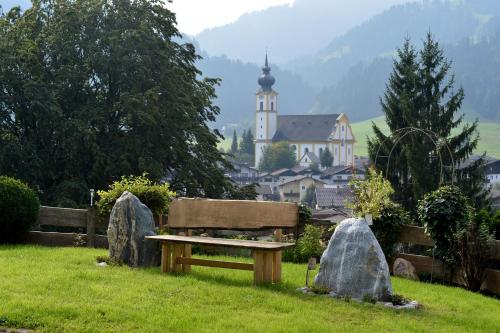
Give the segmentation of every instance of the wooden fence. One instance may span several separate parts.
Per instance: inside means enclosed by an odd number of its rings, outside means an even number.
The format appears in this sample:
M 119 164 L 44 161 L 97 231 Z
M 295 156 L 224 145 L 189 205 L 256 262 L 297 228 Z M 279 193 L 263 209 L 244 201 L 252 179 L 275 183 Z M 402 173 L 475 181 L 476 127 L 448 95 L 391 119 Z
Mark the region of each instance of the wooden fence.
M 108 225 L 109 217 L 99 218 L 95 208 L 83 209 L 76 209 L 40 206 L 39 216 L 34 229 L 39 229 L 45 226 L 65 228 L 73 228 L 81 230 L 85 230 L 85 232 L 57 232 L 35 231 L 30 231 L 28 237 L 27 242 L 46 246 L 72 246 L 82 241 L 86 244 L 87 247 L 108 248 L 108 241 L 106 236 L 96 233 L 96 230 L 106 230 Z M 163 226 L 163 221 L 167 219 L 162 216 L 154 216 L 156 226 Z
M 106 227 L 108 223 L 99 223 L 95 209 L 91 208 L 87 209 L 79 209 L 61 208 L 41 206 L 38 219 L 34 229 L 45 226 L 71 228 L 85 229 L 85 233 L 72 232 L 74 233 L 58 232 L 31 231 L 28 236 L 28 243 L 50 246 L 70 246 L 74 245 L 78 242 L 83 240 L 88 247 L 94 247 L 107 248 L 108 244 L 106 236 L 96 234 L 96 227 Z
M 69 233 L 53 232 L 31 231 L 28 238 L 28 243 L 50 246 L 72 246 L 81 240 L 85 241 L 88 247 L 108 248 L 107 236 L 96 234 L 96 229 L 107 229 L 108 219 L 98 219 L 95 209 L 73 209 L 48 207 L 42 206 L 40 212 L 37 225 L 42 226 L 69 227 L 85 229 L 85 233 Z M 406 253 L 398 253 L 395 257 L 400 257 L 409 261 L 413 264 L 418 273 L 428 273 L 438 276 L 443 274 L 443 266 L 440 261 L 432 257 Z M 435 242 L 425 234 L 423 228 L 414 226 L 405 226 L 402 231 L 400 238 L 400 242 L 410 244 L 426 246 L 433 247 Z M 488 269 L 487 276 L 482 288 L 500 295 L 500 270 Z M 495 260 L 500 260 L 500 240 L 496 240 L 494 246 Z M 155 217 L 155 222 L 157 226 L 162 226 L 166 220 L 165 216 Z
M 418 273 L 427 273 L 439 276 L 443 274 L 444 270 L 443 264 L 438 259 L 428 256 L 418 255 L 406 253 L 397 253 L 395 257 L 399 257 L 407 260 L 411 262 Z M 424 228 L 415 226 L 405 226 L 401 233 L 400 242 L 403 243 L 426 246 L 433 247 L 435 242 L 424 233 Z M 488 269 L 486 278 L 481 288 L 500 295 L 500 270 Z M 500 240 L 496 240 L 493 245 L 493 260 L 500 260 Z

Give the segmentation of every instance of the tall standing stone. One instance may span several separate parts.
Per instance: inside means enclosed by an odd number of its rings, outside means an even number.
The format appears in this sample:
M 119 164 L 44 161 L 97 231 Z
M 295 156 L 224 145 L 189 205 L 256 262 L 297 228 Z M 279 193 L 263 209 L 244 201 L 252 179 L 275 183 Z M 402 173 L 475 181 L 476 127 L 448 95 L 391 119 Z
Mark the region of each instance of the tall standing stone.
M 138 198 L 126 190 L 116 202 L 111 213 L 107 232 L 109 247 L 110 259 L 119 262 L 121 262 L 133 267 L 142 267 L 154 265 L 157 261 L 156 243 L 145 241 L 145 236 L 155 235 L 154 228 L 155 226 L 152 211 L 141 202 Z
M 387 296 L 392 295 L 392 287 L 390 277 L 389 268 L 382 250 L 373 233 L 364 219 L 357 219 L 351 218 L 343 221 L 337 226 L 321 259 L 319 272 L 314 281 L 315 285 L 332 291 L 340 296 L 348 296 L 353 298 L 362 299 L 366 296 L 379 300 L 384 300 Z

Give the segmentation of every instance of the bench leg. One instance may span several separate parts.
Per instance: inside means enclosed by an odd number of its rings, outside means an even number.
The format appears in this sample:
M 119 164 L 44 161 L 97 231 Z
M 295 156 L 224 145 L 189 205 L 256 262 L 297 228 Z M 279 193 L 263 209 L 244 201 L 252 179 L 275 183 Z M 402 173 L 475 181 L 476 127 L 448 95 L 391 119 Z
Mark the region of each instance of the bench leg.
M 191 252 L 192 254 L 191 245 L 189 244 L 185 244 L 184 246 L 183 253 L 183 257 L 187 258 L 191 258 Z M 191 265 L 185 264 L 183 264 L 182 267 L 182 271 L 186 273 L 190 272 L 191 270 Z
M 281 268 L 282 252 L 280 251 L 275 251 L 273 254 L 273 283 L 276 283 L 281 282 Z
M 263 282 L 266 283 L 272 283 L 273 281 L 273 261 L 274 253 L 270 251 L 265 251 L 264 254 L 264 275 Z
M 172 252 L 171 248 L 172 248 L 171 244 L 168 242 L 163 242 L 162 244 L 161 265 L 161 271 L 162 273 L 166 273 L 171 272 L 172 267 L 171 262 L 172 264 Z
M 257 285 L 263 283 L 264 262 L 264 254 L 262 251 L 254 250 L 253 249 L 254 266 L 254 270 L 253 268 L 254 274 L 254 285 Z
M 253 250 L 254 264 L 254 285 L 265 283 L 270 283 L 274 282 L 273 276 L 274 272 L 274 251 L 269 251 Z
M 183 256 L 184 249 L 185 245 L 183 244 L 174 243 L 173 246 L 173 254 L 172 271 L 176 273 L 182 272 L 182 264 L 181 264 L 177 262 L 177 258 L 179 258 Z

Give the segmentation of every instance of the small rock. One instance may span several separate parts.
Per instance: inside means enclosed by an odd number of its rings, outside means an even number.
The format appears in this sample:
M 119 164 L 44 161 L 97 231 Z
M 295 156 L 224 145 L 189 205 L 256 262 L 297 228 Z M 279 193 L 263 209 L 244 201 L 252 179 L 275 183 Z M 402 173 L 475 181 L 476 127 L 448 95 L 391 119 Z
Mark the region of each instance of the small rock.
M 100 262 L 95 264 L 100 267 L 104 267 L 108 266 L 106 262 Z
M 398 258 L 394 261 L 393 268 L 393 272 L 394 276 L 402 277 L 405 278 L 417 281 L 419 281 L 419 278 L 416 272 L 416 270 L 412 263 L 402 258 Z

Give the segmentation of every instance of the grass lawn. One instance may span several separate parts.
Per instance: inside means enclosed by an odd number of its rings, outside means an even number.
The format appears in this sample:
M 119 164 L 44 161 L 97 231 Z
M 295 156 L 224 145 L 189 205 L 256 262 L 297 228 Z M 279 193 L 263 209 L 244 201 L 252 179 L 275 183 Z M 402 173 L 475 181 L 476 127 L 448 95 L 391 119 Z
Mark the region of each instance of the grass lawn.
M 492 157 L 500 158 L 500 123 L 492 121 L 480 121 L 478 124 L 478 130 L 480 137 L 475 154 L 481 154 L 486 151 L 487 155 L 494 156 Z M 373 137 L 372 122 L 375 122 L 384 133 L 389 133 L 389 130 L 383 115 L 375 118 L 360 122 L 352 123 L 351 126 L 357 141 L 355 147 L 355 154 L 361 156 L 367 156 L 367 136 Z M 453 130 L 451 134 L 457 134 L 459 130 Z
M 460 289 L 421 283 L 395 278 L 392 283 L 395 292 L 417 300 L 424 305 L 423 309 L 411 311 L 398 311 L 378 306 L 299 294 L 295 288 L 303 286 L 306 265 L 283 264 L 283 283 L 275 286 L 253 287 L 251 272 L 193 267 L 192 274 L 175 276 L 159 274 L 159 269 L 133 269 L 126 267 L 96 267 L 95 256 L 105 255 L 107 251 L 81 248 L 49 248 L 29 246 L 2 246 L 0 250 L 0 326 L 30 328 L 40 332 L 410 332 L 500 332 L 500 301 Z

